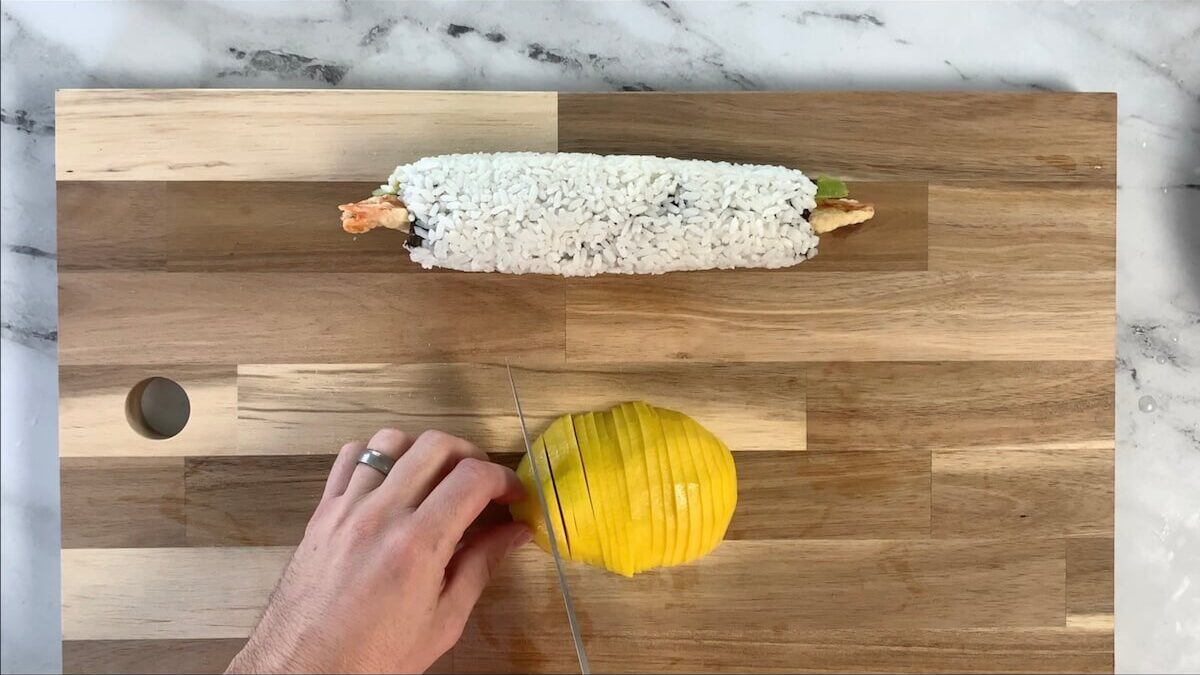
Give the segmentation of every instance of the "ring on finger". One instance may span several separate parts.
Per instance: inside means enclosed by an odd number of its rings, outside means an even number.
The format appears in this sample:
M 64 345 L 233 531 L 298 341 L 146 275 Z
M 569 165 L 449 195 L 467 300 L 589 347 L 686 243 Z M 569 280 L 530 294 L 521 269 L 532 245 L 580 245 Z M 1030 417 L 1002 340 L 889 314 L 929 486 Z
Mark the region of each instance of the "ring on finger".
M 367 448 L 358 458 L 357 463 L 365 465 L 379 472 L 384 476 L 387 476 L 397 460 L 383 453 L 373 449 Z

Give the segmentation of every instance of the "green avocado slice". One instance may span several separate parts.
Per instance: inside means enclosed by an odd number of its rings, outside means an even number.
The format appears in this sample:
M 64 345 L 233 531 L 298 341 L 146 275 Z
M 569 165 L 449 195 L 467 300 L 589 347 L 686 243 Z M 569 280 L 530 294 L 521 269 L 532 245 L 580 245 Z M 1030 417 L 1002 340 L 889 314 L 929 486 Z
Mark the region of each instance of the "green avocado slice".
M 843 181 L 825 176 L 819 176 L 816 181 L 817 189 L 815 199 L 846 198 L 849 193 L 847 186 Z

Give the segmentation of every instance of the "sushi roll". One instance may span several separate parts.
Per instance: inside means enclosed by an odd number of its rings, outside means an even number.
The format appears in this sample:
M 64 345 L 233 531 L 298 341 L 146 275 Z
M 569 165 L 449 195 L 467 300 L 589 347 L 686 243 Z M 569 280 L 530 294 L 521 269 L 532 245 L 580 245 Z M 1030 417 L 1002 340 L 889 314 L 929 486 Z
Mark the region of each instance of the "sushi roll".
M 872 218 L 874 206 L 849 199 L 842 182 L 823 178 L 813 182 L 800 171 L 782 167 L 641 156 L 609 156 L 575 153 L 479 153 L 435 156 L 399 166 L 370 199 L 340 206 L 344 230 L 358 234 L 380 227 L 404 231 L 411 259 L 426 268 L 436 267 L 467 271 L 588 276 L 606 273 L 647 274 L 720 268 L 779 268 L 797 264 L 816 255 L 819 234 Z

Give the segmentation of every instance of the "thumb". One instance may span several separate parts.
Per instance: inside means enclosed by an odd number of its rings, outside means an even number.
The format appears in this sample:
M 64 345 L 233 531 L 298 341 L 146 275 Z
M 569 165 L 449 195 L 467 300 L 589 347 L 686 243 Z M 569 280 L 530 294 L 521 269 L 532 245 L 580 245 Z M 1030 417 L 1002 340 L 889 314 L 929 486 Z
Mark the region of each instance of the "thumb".
M 465 621 L 485 588 L 507 554 L 530 540 L 531 532 L 524 524 L 513 522 L 508 522 L 488 529 L 472 533 L 454 555 L 447 567 L 445 584 L 440 605 L 448 621 L 456 623 Z

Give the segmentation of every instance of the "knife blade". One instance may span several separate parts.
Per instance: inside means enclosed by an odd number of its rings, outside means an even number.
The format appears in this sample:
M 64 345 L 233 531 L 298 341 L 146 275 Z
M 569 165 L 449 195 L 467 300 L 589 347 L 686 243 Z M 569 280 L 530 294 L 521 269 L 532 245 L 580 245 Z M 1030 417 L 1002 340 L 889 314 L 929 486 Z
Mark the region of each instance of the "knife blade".
M 585 675 L 591 673 L 582 639 L 571 595 L 565 574 L 563 562 L 557 544 L 556 534 L 550 517 L 549 506 L 543 487 L 538 464 L 535 460 L 528 435 L 527 428 L 511 367 L 506 360 L 506 367 L 521 429 L 526 453 L 530 463 L 534 484 L 548 535 L 550 551 L 555 564 L 560 588 L 581 672 Z

